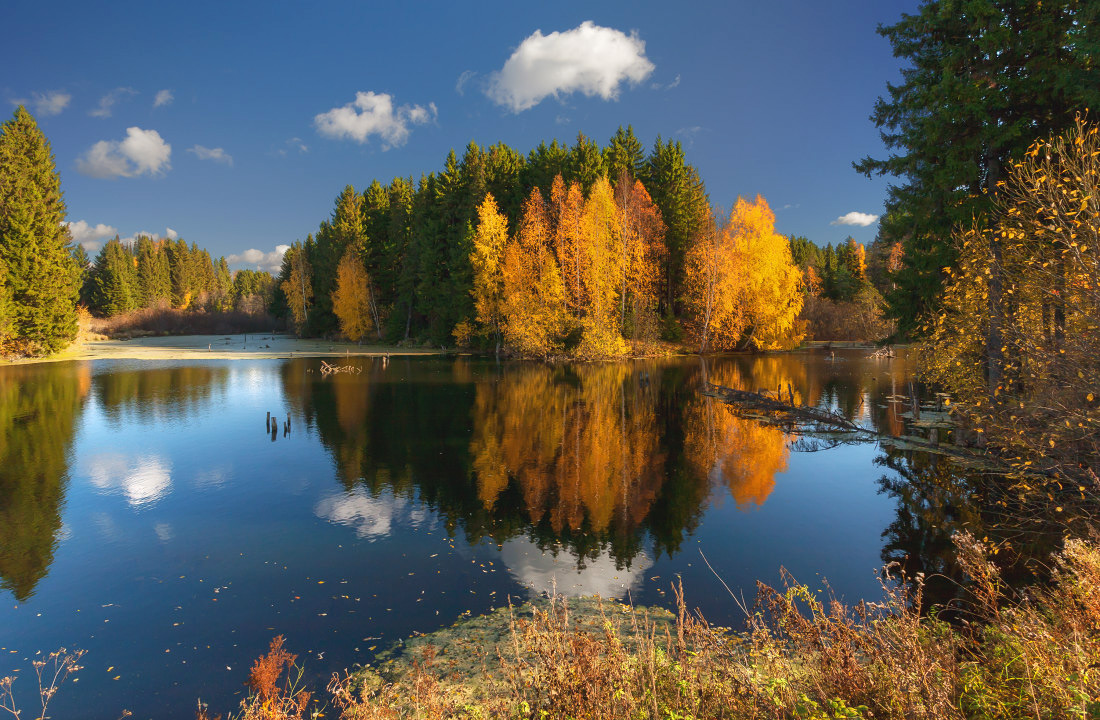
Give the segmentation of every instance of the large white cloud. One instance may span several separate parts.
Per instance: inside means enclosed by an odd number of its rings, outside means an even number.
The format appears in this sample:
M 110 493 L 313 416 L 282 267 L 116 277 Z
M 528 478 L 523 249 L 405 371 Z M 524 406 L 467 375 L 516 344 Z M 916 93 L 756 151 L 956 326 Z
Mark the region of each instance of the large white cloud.
M 266 252 L 256 249 L 249 249 L 239 254 L 231 254 L 225 259 L 232 269 L 239 269 L 243 266 L 249 269 L 265 270 L 276 276 L 280 270 L 284 254 L 289 249 L 289 245 L 277 245 L 273 252 Z
M 835 225 L 845 225 L 866 227 L 874 223 L 879 219 L 879 215 L 857 212 L 853 211 L 839 217 L 830 224 Z
M 210 160 L 232 166 L 233 162 L 232 156 L 225 152 L 223 148 L 208 148 L 197 144 L 190 149 L 186 150 L 195 154 L 199 159 Z
M 73 240 L 83 246 L 87 252 L 97 252 L 105 240 L 118 234 L 118 228 L 101 223 L 92 226 L 84 220 L 73 222 L 66 222 Z
M 111 117 L 113 111 L 113 107 L 122 97 L 137 94 L 138 91 L 129 87 L 119 87 L 101 97 L 98 106 L 88 113 L 94 117 Z
M 656 67 L 645 57 L 645 43 L 633 32 L 628 35 L 616 29 L 598 26 L 589 20 L 571 30 L 543 35 L 539 29 L 523 41 L 499 71 L 493 74 L 486 92 L 491 99 L 517 113 L 529 109 L 548 97 L 577 92 L 609 100 L 617 98 L 621 84 L 625 81 L 633 85 L 645 80 Z
M 355 102 L 315 115 L 314 124 L 319 134 L 336 139 L 351 139 L 364 144 L 373 134 L 381 138 L 384 150 L 401 145 L 407 141 L 410 125 L 426 124 L 437 116 L 437 108 L 433 102 L 426 107 L 418 105 L 403 105 L 395 108 L 391 94 L 368 92 L 357 92 Z
M 138 127 L 131 127 L 127 129 L 127 137 L 121 141 L 98 141 L 83 155 L 77 159 L 77 169 L 83 174 L 98 178 L 132 177 L 144 174 L 154 175 L 161 174 L 170 169 L 171 145 L 164 141 L 156 130 L 144 130 Z

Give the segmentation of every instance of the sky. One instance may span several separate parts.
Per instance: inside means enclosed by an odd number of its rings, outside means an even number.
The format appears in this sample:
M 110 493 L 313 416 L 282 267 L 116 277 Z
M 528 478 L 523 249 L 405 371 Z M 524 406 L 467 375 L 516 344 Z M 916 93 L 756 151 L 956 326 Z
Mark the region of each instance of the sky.
M 728 210 L 739 197 L 763 196 L 775 212 L 777 232 L 807 237 L 819 244 L 874 240 L 891 178 L 866 178 L 852 170 L 852 161 L 888 154 L 869 116 L 890 82 L 899 82 L 901 63 L 875 28 L 917 11 L 918 0 L 651 2 L 612 0 L 596 3 L 387 2 L 42 2 L 0 5 L 0 108 L 5 116 L 24 103 L 52 144 L 74 238 L 93 253 L 114 234 L 181 237 L 228 259 L 232 268 L 278 269 L 282 248 L 314 231 L 332 212 L 336 196 L 348 183 L 362 191 L 374 178 L 382 182 L 439 170 L 449 150 L 504 142 L 523 153 L 554 138 L 571 145 L 580 132 L 604 145 L 619 126 L 631 125 L 647 150 L 658 136 L 678 140 L 704 180 L 713 206 Z

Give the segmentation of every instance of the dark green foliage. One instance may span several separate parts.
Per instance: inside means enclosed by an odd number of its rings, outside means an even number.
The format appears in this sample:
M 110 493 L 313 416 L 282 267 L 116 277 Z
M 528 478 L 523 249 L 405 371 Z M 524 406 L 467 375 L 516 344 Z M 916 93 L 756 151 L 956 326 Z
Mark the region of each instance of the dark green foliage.
M 73 260 L 71 238 L 65 224 L 65 207 L 50 145 L 29 113 L 19 105 L 12 119 L 0 126 L 0 262 L 6 271 L 6 292 L 10 332 L 0 352 L 11 351 L 34 355 L 53 353 L 63 348 L 75 338 L 77 330 L 76 307 L 79 271 Z
M 575 181 L 580 183 L 586 197 L 595 181 L 605 174 L 604 157 L 597 143 L 587 138 L 583 133 L 579 133 L 575 143 L 570 150 L 565 163 L 563 177 L 567 184 Z
M 86 297 L 91 311 L 99 316 L 108 317 L 131 311 L 139 306 L 139 293 L 137 273 L 134 267 L 133 258 L 128 248 L 122 244 L 117 236 L 104 245 L 97 257 L 88 278 Z
M 148 236 L 139 236 L 136 245 L 138 301 L 142 307 L 154 307 L 162 303 L 169 303 L 171 295 L 171 284 L 167 251 L 163 249 L 163 243 L 159 246 Z
M 338 332 L 338 321 L 333 311 L 332 295 L 335 290 L 338 264 L 346 251 L 350 248 L 363 255 L 366 249 L 366 239 L 364 234 L 362 208 L 364 198 L 351 185 L 347 185 L 338 197 L 330 221 L 322 222 L 316 237 L 316 248 L 311 259 L 313 278 L 314 303 L 310 311 L 309 332 L 319 336 L 326 336 Z
M 645 156 L 643 145 L 634 134 L 632 127 L 628 125 L 626 131 L 620 126 L 610 140 L 608 145 L 603 152 L 604 165 L 609 179 L 612 183 L 618 183 L 623 173 L 628 173 L 629 178 L 635 179 L 640 177 L 644 169 Z
M 264 314 L 272 304 L 274 299 L 276 279 L 268 272 L 245 269 L 237 272 L 233 277 L 229 295 L 233 310 L 255 314 Z
M 897 176 L 903 181 L 891 187 L 881 231 L 885 240 L 904 242 L 905 260 L 888 301 L 903 333 L 913 332 L 918 318 L 932 308 L 945 278 L 944 268 L 955 265 L 956 255 L 950 239 L 952 230 L 987 212 L 1006 163 L 1019 157 L 1034 138 L 1058 135 L 1072 125 L 1076 113 L 1098 105 L 1100 91 L 1100 4 L 1083 0 L 1024 3 L 1013 0 L 926 0 L 915 15 L 904 15 L 898 23 L 878 29 L 893 44 L 895 56 L 909 61 L 900 85 L 888 85 L 888 97 L 878 99 L 872 117 L 892 154 L 883 160 L 865 158 L 854 166 L 861 173 Z
M 554 179 L 558 175 L 564 173 L 568 150 L 554 139 L 548 146 L 544 141 L 528 154 L 526 164 L 521 174 L 525 198 L 532 188 L 537 187 L 541 190 L 544 196 L 548 196 Z
M 653 201 L 660 210 L 666 227 L 665 242 L 667 250 L 662 276 L 661 311 L 675 313 L 681 293 L 684 259 L 687 247 L 702 218 L 709 214 L 710 208 L 704 185 L 695 168 L 687 164 L 681 144 L 670 141 L 665 144 L 659 136 L 646 162 L 642 179 Z
M 804 237 L 798 236 L 793 236 L 789 238 L 793 262 L 803 270 L 812 267 L 820 274 L 823 264 L 823 256 L 822 251 L 816 244 Z

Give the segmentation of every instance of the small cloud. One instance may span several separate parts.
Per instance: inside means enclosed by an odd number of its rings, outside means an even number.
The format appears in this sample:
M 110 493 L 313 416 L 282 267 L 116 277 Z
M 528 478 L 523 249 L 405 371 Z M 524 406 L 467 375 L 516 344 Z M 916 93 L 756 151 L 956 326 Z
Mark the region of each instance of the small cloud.
M 288 152 L 293 151 L 299 154 L 304 154 L 309 152 L 309 147 L 303 142 L 301 138 L 294 137 L 285 141 L 283 147 L 275 149 L 274 154 L 283 157 L 287 156 Z
M 120 242 L 131 245 L 135 243 L 139 237 L 146 237 L 155 240 L 165 238 L 173 241 L 179 237 L 177 232 L 171 228 L 166 228 L 164 233 L 160 233 L 146 230 L 138 231 L 127 237 L 120 238 Z
M 228 154 L 221 148 L 209 148 L 199 145 L 196 145 L 186 151 L 193 152 L 200 160 L 210 160 L 232 166 L 233 162 L 232 156 Z
M 101 223 L 93 226 L 83 220 L 73 222 L 66 222 L 73 240 L 81 245 L 89 252 L 95 252 L 99 250 L 105 240 L 118 234 L 118 228 Z
M 555 124 L 560 125 L 568 125 L 572 120 L 568 117 L 560 114 L 555 117 Z
M 857 212 L 853 211 L 839 217 L 829 224 L 834 225 L 844 225 L 866 227 L 874 223 L 879 219 L 879 215 Z
M 616 29 L 598 26 L 590 21 L 586 21 L 572 30 L 544 35 L 538 30 L 524 40 L 506 62 L 501 70 L 492 74 L 486 93 L 496 103 L 518 113 L 535 106 L 547 97 L 580 92 L 589 97 L 598 96 L 605 100 L 617 99 L 620 85 L 625 81 L 633 86 L 646 79 L 656 67 L 645 57 L 645 43 L 633 32 L 628 35 Z
M 464 94 L 464 90 L 467 83 L 478 74 L 472 70 L 467 70 L 462 72 L 456 81 L 455 90 L 460 96 Z
M 650 87 L 655 90 L 670 90 L 676 87 L 680 84 L 681 80 L 680 74 L 677 74 L 674 80 L 667 84 L 656 83 L 652 83 Z
M 314 124 L 319 133 L 332 139 L 351 139 L 363 145 L 372 134 L 381 137 L 384 150 L 404 144 L 409 136 L 409 124 L 425 124 L 436 117 L 437 109 L 434 103 L 430 103 L 427 109 L 419 105 L 404 105 L 394 108 L 392 96 L 387 93 L 357 92 L 355 102 L 315 115 Z
M 127 131 L 127 137 L 121 141 L 98 141 L 83 155 L 77 159 L 77 170 L 84 174 L 96 178 L 133 177 L 144 174 L 153 175 L 162 174 L 170 169 L 171 146 L 163 140 L 157 131 L 131 127 Z
M 704 131 L 704 128 L 700 126 L 691 126 L 678 129 L 675 133 L 675 135 L 683 137 L 689 147 L 693 146 L 694 141 L 699 134 Z
M 163 89 L 158 91 L 154 100 L 153 107 L 156 108 L 170 105 L 174 100 L 174 95 L 172 91 L 168 89 Z
M 242 266 L 248 269 L 264 270 L 276 276 L 280 270 L 284 254 L 291 246 L 283 244 L 275 246 L 274 252 L 266 252 L 256 249 L 249 249 L 240 254 L 233 254 L 226 257 L 227 263 L 234 269 L 241 269 Z
M 126 96 L 139 94 L 137 90 L 129 87 L 121 87 L 114 90 L 101 97 L 98 106 L 89 112 L 89 116 L 106 118 L 111 117 L 113 110 L 113 106 L 122 98 Z
M 68 106 L 71 100 L 71 94 L 61 91 L 52 91 L 45 93 L 33 92 L 31 100 L 22 99 L 12 100 L 13 105 L 31 106 L 35 115 L 41 117 L 58 115 Z

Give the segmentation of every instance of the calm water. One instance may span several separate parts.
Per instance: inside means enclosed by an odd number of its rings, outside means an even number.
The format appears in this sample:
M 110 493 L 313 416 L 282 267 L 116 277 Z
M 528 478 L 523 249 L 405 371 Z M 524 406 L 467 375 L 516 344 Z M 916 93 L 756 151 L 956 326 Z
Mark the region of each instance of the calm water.
M 890 397 L 908 386 L 907 360 L 871 361 L 855 350 L 830 363 L 821 354 L 576 366 L 562 368 L 466 359 L 361 359 L 362 374 L 322 378 L 318 361 L 100 362 L 0 367 L 0 676 L 17 673 L 16 694 L 29 707 L 33 653 L 63 647 L 87 649 L 78 683 L 66 686 L 51 705 L 52 716 L 116 718 L 125 707 L 138 718 L 190 718 L 198 697 L 220 713 L 235 708 L 252 660 L 280 633 L 314 679 L 365 661 L 397 639 L 452 623 L 459 617 L 550 590 L 670 604 L 670 581 L 682 576 L 689 603 L 715 622 L 737 624 L 740 612 L 701 558 L 703 552 L 733 591 L 752 598 L 757 580 L 778 583 L 780 566 L 817 589 L 824 578 L 846 600 L 880 596 L 875 571 L 884 561 L 910 554 L 918 569 L 932 569 L 958 511 L 925 490 L 936 465 L 864 443 L 806 452 L 776 429 L 743 419 L 698 392 L 702 380 L 751 389 L 792 385 L 797 400 L 831 406 L 878 429 L 901 430 Z M 264 428 L 268 411 L 281 421 L 275 436 Z

